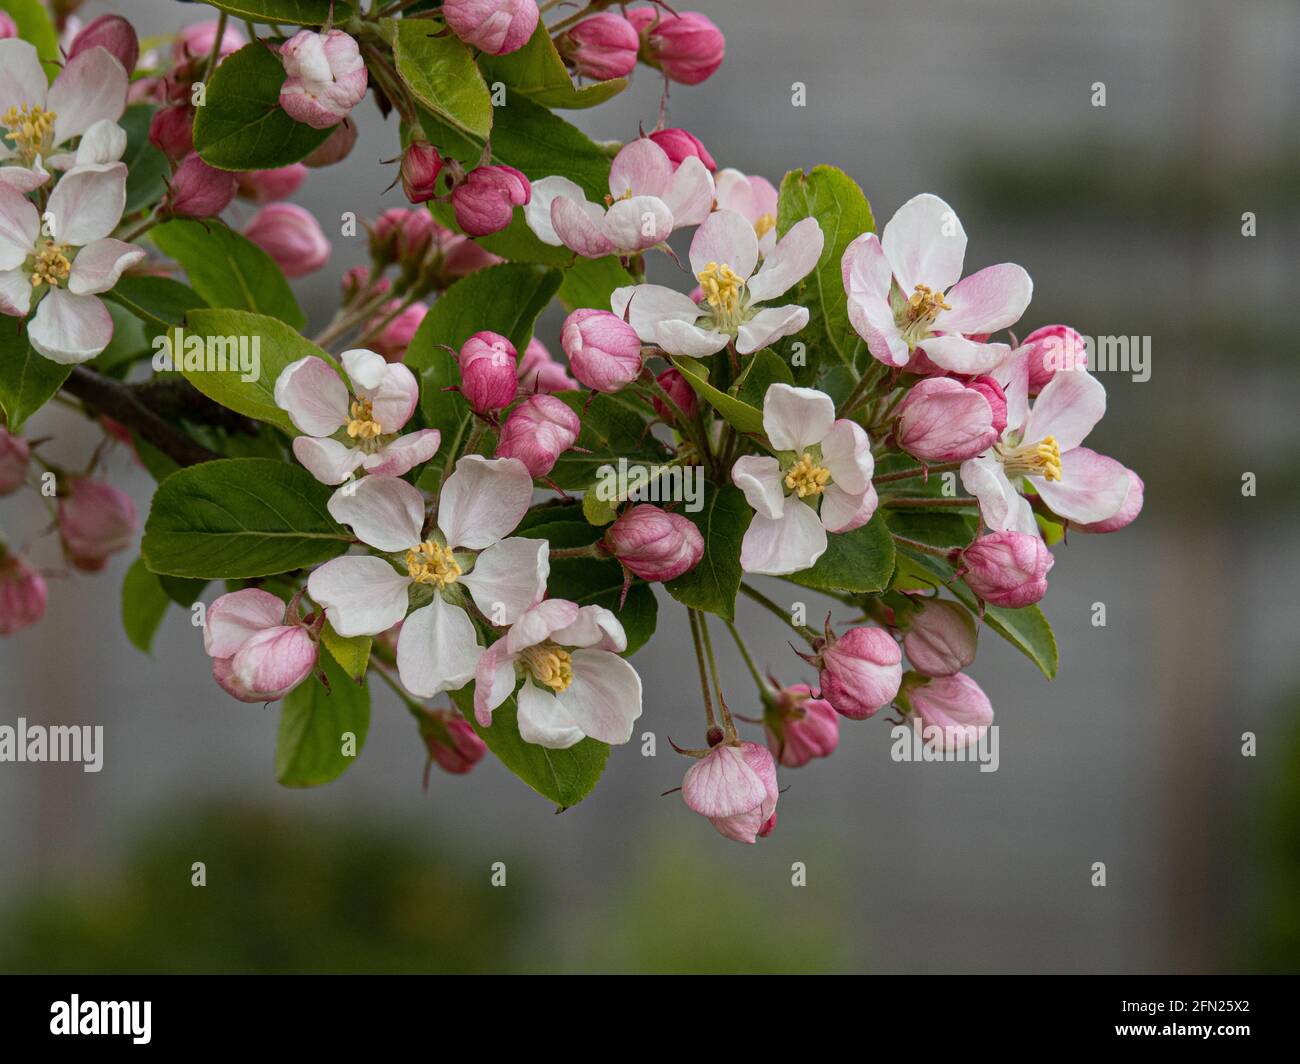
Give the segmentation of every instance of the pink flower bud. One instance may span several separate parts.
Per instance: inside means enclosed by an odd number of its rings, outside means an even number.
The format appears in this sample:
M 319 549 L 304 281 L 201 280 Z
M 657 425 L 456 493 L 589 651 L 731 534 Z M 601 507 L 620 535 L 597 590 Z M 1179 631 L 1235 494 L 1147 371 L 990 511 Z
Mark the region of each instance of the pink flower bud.
M 215 43 L 219 24 L 218 20 L 208 20 L 184 27 L 180 32 L 173 47 L 173 60 L 178 65 L 197 59 L 206 59 L 211 53 Z M 218 55 L 221 60 L 243 47 L 246 41 L 242 32 L 233 25 L 226 25 Z
M 1142 510 L 1144 499 L 1144 482 L 1133 470 L 1127 470 L 1130 486 L 1124 501 L 1118 511 L 1112 516 L 1104 520 L 1087 524 L 1070 524 L 1070 529 L 1088 533 L 1107 533 L 1117 531 L 1132 523 Z
M 382 263 L 398 262 L 405 266 L 415 266 L 424 257 L 440 227 L 426 209 L 390 208 L 381 213 L 370 230 L 370 254 Z
M 961 552 L 961 573 L 968 587 L 988 604 L 1008 608 L 1019 608 L 1038 602 L 1047 590 L 1046 575 L 1054 563 L 1053 555 L 1038 536 L 1014 531 L 999 531 L 983 535 Z
M 898 644 L 885 630 L 874 627 L 857 627 L 830 641 L 819 654 L 820 682 L 823 697 L 842 715 L 855 720 L 866 719 L 894 700 L 902 678 L 901 653 Z
M 960 749 L 981 739 L 994 718 L 994 711 L 986 695 L 973 679 L 961 672 L 955 674 L 928 678 L 912 672 L 905 678 L 899 702 L 922 722 L 922 739 L 928 739 L 932 734 L 943 739 L 943 747 L 950 750 Z
M 622 77 L 631 73 L 636 64 L 640 41 L 637 30 L 622 16 L 608 12 L 601 12 L 581 21 L 562 34 L 556 41 L 557 48 L 572 64 L 579 75 L 601 81 Z
M 363 291 L 367 290 L 370 285 L 370 272 L 367 266 L 355 266 L 348 269 L 345 273 L 341 283 L 342 300 L 345 304 L 351 302 Z M 376 292 L 387 292 L 392 285 L 388 279 L 381 276 L 374 287 Z
M 564 322 L 561 332 L 561 344 L 574 375 L 582 384 L 596 391 L 615 392 L 638 377 L 642 368 L 641 340 L 632 326 L 610 311 L 584 308 L 573 311 Z
M 310 675 L 317 665 L 318 647 L 309 630 L 295 617 L 289 616 L 285 604 L 269 592 L 254 587 L 219 596 L 207 610 L 204 632 L 205 651 L 213 658 L 213 677 L 226 692 L 243 702 L 269 702 L 281 698 Z
M 548 394 L 537 394 L 523 400 L 508 416 L 501 430 L 495 453 L 497 457 L 513 457 L 521 460 L 533 477 L 543 477 L 550 473 L 559 457 L 575 443 L 581 429 L 580 418 L 562 400 Z
M 1086 341 L 1078 332 L 1067 326 L 1058 324 L 1043 327 L 1032 332 L 1023 340 L 1019 350 L 1028 349 L 1029 393 L 1036 396 L 1058 372 L 1087 370 L 1088 356 Z
M 285 199 L 297 191 L 307 176 L 308 170 L 302 163 L 296 163 L 287 166 L 269 170 L 259 170 L 242 172 L 237 175 L 238 193 L 242 198 L 248 199 L 258 204 L 264 204 Z
M 102 47 L 117 59 L 129 75 L 135 70 L 139 57 L 139 41 L 135 30 L 125 18 L 117 15 L 107 14 L 97 17 L 80 30 L 74 39 L 68 53 L 68 58 L 72 59 L 95 47 Z
M 976 653 L 977 631 L 974 619 L 968 610 L 956 603 L 945 600 L 925 599 L 915 612 L 908 616 L 903 637 L 903 649 L 914 669 L 927 676 L 944 676 L 956 673 L 973 662 Z
M 44 578 L 21 557 L 8 552 L 0 544 L 0 636 L 8 636 L 40 620 L 45 611 L 47 600 L 47 588 Z
M 243 230 L 245 236 L 268 253 L 288 278 L 302 277 L 323 267 L 330 257 L 331 246 L 315 217 L 301 206 L 289 203 L 273 203 L 260 208 Z
M 19 436 L 11 434 L 0 426 L 0 496 L 8 495 L 17 490 L 25 483 L 30 459 L 30 447 L 26 440 Z
M 627 18 L 639 32 L 642 39 L 641 59 L 649 65 L 662 71 L 668 79 L 682 84 L 695 85 L 709 78 L 722 63 L 725 51 L 725 38 L 717 26 L 704 15 L 694 12 L 677 15 L 651 7 L 642 7 L 627 11 Z
M 511 223 L 514 207 L 526 205 L 532 196 L 530 182 L 520 171 L 505 165 L 480 166 L 471 171 L 462 183 L 452 191 L 452 203 L 458 225 L 469 236 L 483 236 L 499 231 Z
M 429 754 L 431 764 L 435 763 L 446 772 L 457 775 L 468 773 L 487 753 L 487 747 L 467 721 L 459 714 L 451 710 L 442 709 L 426 711 L 420 722 L 420 731 Z
M 989 404 L 992 414 L 992 427 L 999 436 L 1007 427 L 1007 402 L 1004 390 L 995 378 L 986 375 L 974 377 L 966 383 L 966 387 L 981 394 Z
M 131 498 L 119 489 L 101 480 L 83 477 L 71 480 L 59 500 L 57 514 L 60 536 L 65 551 L 74 567 L 88 572 L 103 569 L 110 554 L 125 549 L 132 544 L 138 523 L 137 510 Z
M 539 393 L 550 393 L 577 389 L 578 383 L 569 374 L 565 366 L 553 358 L 544 345 L 534 337 L 530 342 L 518 367 L 518 377 L 521 390 L 528 394 Z
M 400 166 L 400 176 L 406 198 L 413 203 L 425 203 L 437 194 L 437 181 L 443 165 L 443 160 L 436 148 L 426 141 L 416 139 L 408 145 L 403 154 Z
M 656 379 L 659 384 L 685 416 L 693 417 L 698 408 L 698 399 L 694 390 L 685 378 L 673 367 L 659 374 Z M 651 397 L 654 407 L 659 416 L 666 422 L 673 423 L 678 415 L 666 403 L 656 397 Z
M 432 274 L 440 287 L 445 287 L 456 280 L 489 266 L 501 263 L 502 259 L 487 251 L 474 241 L 443 226 L 435 224 L 433 238 L 439 248 L 439 255 Z
M 151 119 L 149 133 L 149 141 L 172 161 L 183 159 L 193 152 L 193 133 L 194 111 L 188 104 L 177 104 L 156 110 Z
M 989 403 L 979 391 L 965 387 L 959 380 L 943 377 L 928 377 L 914 385 L 900 404 L 894 435 L 899 447 L 922 461 L 959 461 L 971 458 L 989 448 L 999 438 L 992 425 L 992 411 Z
M 687 157 L 698 157 L 708 170 L 712 171 L 716 170 L 716 163 L 701 141 L 687 130 L 679 128 L 669 128 L 650 133 L 649 138 L 667 154 L 675 170 Z
M 280 90 L 280 105 L 291 117 L 316 129 L 327 129 L 345 120 L 365 94 L 368 83 L 367 70 L 356 40 L 341 30 L 331 29 L 325 34 L 303 29 L 280 47 L 280 55 L 287 76 Z
M 233 173 L 213 168 L 206 163 L 194 152 L 184 158 L 171 180 L 165 203 L 165 210 L 176 217 L 205 218 L 216 216 L 228 206 L 235 196 L 238 181 Z
M 355 144 L 358 136 L 357 124 L 350 119 L 346 119 L 335 127 L 327 139 L 317 148 L 302 160 L 303 164 L 310 168 L 320 168 L 332 165 L 341 161 L 349 155 Z
M 837 747 L 839 735 L 838 716 L 829 702 L 815 697 L 807 684 L 795 684 L 781 689 L 765 715 L 765 730 L 768 747 L 782 766 L 793 768 L 803 766 L 814 758 L 828 757 Z
M 503 410 L 516 397 L 518 390 L 517 351 L 506 337 L 490 331 L 482 331 L 471 336 L 462 347 L 459 354 L 462 393 L 475 411 L 481 414 Z
M 428 305 L 417 301 L 404 308 L 389 321 L 368 341 L 371 349 L 381 354 L 390 362 L 401 362 L 411 341 L 428 311 Z M 372 322 L 370 327 L 377 327 L 401 305 L 396 300 L 385 303 Z
M 694 568 L 702 558 L 704 550 L 703 538 L 696 526 L 684 516 L 667 512 L 654 505 L 643 504 L 630 507 L 608 528 L 604 539 L 605 545 L 630 572 L 646 581 L 665 582 L 672 580 Z
M 774 825 L 775 811 L 779 796 L 774 758 L 767 748 L 752 742 L 742 742 L 738 746 L 718 745 L 688 768 L 683 781 L 682 796 L 689 809 L 706 817 L 720 834 L 735 841 L 752 844 L 769 833 Z
M 19 37 L 19 31 L 17 25 L 9 14 L 4 11 L 0 11 L 0 39 L 9 39 Z M 0 634 L 8 634 L 1 631 Z
M 491 55 L 501 55 L 516 51 L 526 43 L 535 31 L 539 20 L 539 11 L 535 0 L 444 0 L 441 12 L 448 26 L 463 41 Z

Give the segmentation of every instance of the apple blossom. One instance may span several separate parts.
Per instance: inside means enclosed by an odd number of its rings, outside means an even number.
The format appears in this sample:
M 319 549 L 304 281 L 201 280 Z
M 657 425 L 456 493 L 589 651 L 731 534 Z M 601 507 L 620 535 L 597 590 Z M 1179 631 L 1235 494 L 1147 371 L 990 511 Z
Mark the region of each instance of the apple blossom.
M 894 429 L 894 439 L 902 450 L 923 461 L 947 462 L 969 459 L 983 452 L 999 438 L 992 424 L 993 414 L 989 402 L 979 390 L 967 387 L 953 378 L 930 377 L 919 382 L 910 389 L 897 409 L 897 422 Z
M 462 346 L 458 358 L 461 380 L 460 389 L 473 410 L 480 414 L 494 413 L 503 409 L 513 401 L 518 392 L 517 351 L 506 337 L 490 331 L 474 333 Z
M 530 340 L 518 367 L 518 378 L 521 391 L 528 394 L 557 392 L 576 389 L 579 385 L 569 374 L 565 366 L 554 358 L 542 342 L 535 337 Z
M 970 665 L 975 659 L 977 644 L 977 627 L 971 613 L 958 603 L 936 599 L 925 599 L 906 615 L 903 631 L 903 650 L 914 669 L 926 676 L 951 675 Z
M 497 457 L 519 459 L 533 477 L 544 477 L 550 473 L 559 457 L 576 443 L 581 427 L 579 416 L 566 404 L 551 394 L 534 394 L 521 402 L 508 416 L 501 430 L 495 452 Z
M 574 376 L 586 387 L 602 392 L 616 392 L 639 376 L 642 368 L 641 341 L 633 327 L 612 312 L 590 308 L 578 308 L 566 318 L 561 331 L 561 343 Z
M 822 698 L 829 702 L 838 713 L 850 719 L 867 719 L 896 697 L 902 677 L 901 652 L 897 643 L 885 629 L 873 627 L 856 627 L 837 638 L 830 634 L 817 656 Z
M 752 844 L 772 831 L 779 794 L 774 758 L 766 747 L 752 742 L 740 742 L 734 745 L 725 743 L 716 746 L 688 769 L 683 780 L 682 797 L 689 809 L 706 817 L 718 832 L 730 840 Z
M 716 193 L 716 209 L 733 211 L 742 215 L 752 224 L 759 242 L 759 254 L 765 257 L 775 249 L 777 238 L 776 230 L 778 203 L 778 191 L 766 178 L 759 176 L 747 176 L 737 169 L 729 168 L 715 173 Z
M 928 738 L 931 733 L 942 737 L 944 749 L 956 750 L 981 740 L 994 717 L 994 711 L 986 695 L 976 682 L 964 673 L 927 677 L 911 671 L 903 679 L 898 700 L 908 717 L 919 718 L 923 725 L 922 736 Z
M 225 594 L 216 599 L 207 610 L 204 631 L 204 649 L 213 660 L 213 677 L 226 692 L 240 701 L 254 703 L 279 700 L 311 674 L 317 665 L 318 649 L 314 634 L 296 617 L 296 606 L 288 606 L 276 596 L 260 588 L 247 588 Z
M 650 504 L 638 504 L 627 509 L 607 529 L 603 541 L 606 547 L 629 572 L 649 582 L 668 582 L 693 569 L 704 555 L 704 541 L 699 529 L 687 518 Z
M 1047 589 L 1047 574 L 1055 563 L 1052 554 L 1039 536 L 1015 531 L 995 531 L 980 537 L 960 552 L 958 572 L 972 591 L 981 599 L 992 605 L 1007 608 L 1020 608 L 1040 601 Z
M 569 61 L 580 76 L 602 81 L 623 77 L 631 73 L 636 64 L 641 41 L 636 28 L 626 19 L 620 15 L 608 12 L 600 12 L 580 21 L 561 34 L 556 40 L 556 48 Z
M 337 28 L 323 33 L 303 29 L 280 47 L 280 55 L 287 76 L 280 90 L 279 104 L 291 117 L 316 129 L 328 129 L 346 119 L 365 94 L 368 83 L 368 72 L 355 39 Z
M 717 26 L 703 14 L 686 12 L 679 15 L 653 7 L 638 7 L 627 11 L 627 18 L 640 33 L 643 41 L 641 57 L 647 64 L 662 71 L 669 80 L 688 85 L 696 85 L 710 77 L 722 63 L 725 51 L 725 38 Z
M 268 253 L 288 278 L 302 277 L 323 267 L 330 257 L 331 246 L 315 216 L 305 209 L 293 203 L 271 203 L 261 208 L 243 229 L 244 235 Z
M 44 614 L 47 602 L 47 587 L 43 576 L 20 556 L 11 552 L 0 541 L 0 636 L 8 636 L 39 621 Z
M 429 309 L 427 304 L 417 301 L 403 307 L 401 301 L 391 300 L 383 304 L 367 329 L 374 334 L 369 339 L 372 348 L 390 362 L 400 362 L 405 356 L 406 351 Z
M 260 205 L 288 198 L 300 188 L 308 173 L 308 169 L 302 163 L 294 163 L 286 166 L 267 170 L 244 171 L 237 174 L 238 195 Z
M 125 549 L 133 543 L 138 526 L 138 515 L 134 502 L 126 493 L 104 481 L 87 477 L 71 479 L 59 496 L 57 515 L 60 538 L 66 555 L 73 566 L 84 571 L 97 571 L 103 568 L 111 554 Z
M 371 256 L 382 263 L 397 262 L 405 267 L 418 265 L 431 245 L 439 226 L 427 210 L 403 208 L 398 207 L 384 210 L 369 227 Z
M 213 168 L 193 152 L 182 160 L 171 180 L 163 206 L 165 212 L 178 217 L 207 218 L 220 214 L 234 199 L 238 186 L 236 175 L 230 172 Z
M 685 160 L 692 157 L 699 158 L 709 171 L 716 171 L 717 165 L 713 158 L 699 138 L 682 128 L 666 128 L 651 132 L 647 137 L 666 153 L 675 170 Z M 721 202 L 722 190 L 719 183 L 715 190 L 719 208 L 737 209 Z M 775 204 L 775 190 L 773 190 L 773 204 Z
M 1110 533 L 1128 526 L 1140 514 L 1144 500 L 1144 483 L 1141 477 L 1133 471 L 1126 469 L 1129 484 L 1129 488 L 1121 505 L 1114 515 L 1101 521 L 1088 523 L 1072 523 L 1070 528 L 1087 533 Z
M 16 491 L 25 483 L 30 462 L 30 444 L 20 436 L 10 433 L 4 428 L 0 426 L 0 496 L 8 495 Z
M 780 689 L 769 701 L 764 716 L 766 742 L 769 749 L 783 767 L 801 767 L 813 759 L 827 757 L 836 749 L 839 737 L 839 722 L 837 713 L 830 703 L 816 695 L 807 684 L 795 684 Z
M 400 165 L 400 177 L 406 199 L 413 203 L 423 203 L 437 196 L 437 181 L 443 166 L 443 160 L 436 148 L 427 141 L 418 139 L 412 141 L 404 150 Z
M 429 755 L 429 765 L 436 763 L 442 770 L 455 775 L 462 775 L 468 772 L 487 755 L 488 748 L 469 723 L 455 710 L 423 710 L 419 720 L 419 728 Z M 427 765 L 425 781 L 427 787 Z
M 682 414 L 689 418 L 693 417 L 698 409 L 698 397 L 688 381 L 674 367 L 662 372 L 656 377 L 656 381 Z M 652 395 L 652 402 L 657 415 L 666 422 L 672 423 L 678 414 L 663 400 L 656 395 Z
M 441 12 L 449 28 L 463 41 L 491 55 L 503 55 L 519 50 L 532 36 L 539 22 L 539 11 L 535 0 L 444 0 Z
M 1086 370 L 1088 366 L 1088 353 L 1086 341 L 1077 331 L 1067 326 L 1058 324 L 1041 327 L 1026 336 L 1014 353 L 1027 353 L 1029 395 L 1038 395 L 1055 376 L 1058 372 Z
M 491 234 L 507 227 L 512 220 L 514 207 L 527 205 L 530 201 L 531 187 L 527 178 L 520 170 L 504 165 L 489 165 L 476 167 L 451 191 L 452 203 L 457 223 L 467 235 L 477 237 Z

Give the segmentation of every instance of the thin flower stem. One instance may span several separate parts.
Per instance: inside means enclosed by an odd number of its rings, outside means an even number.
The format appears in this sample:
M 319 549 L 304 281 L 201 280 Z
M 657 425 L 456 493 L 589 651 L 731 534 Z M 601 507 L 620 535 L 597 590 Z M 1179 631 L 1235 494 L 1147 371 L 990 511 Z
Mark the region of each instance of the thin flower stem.
M 210 80 L 219 58 L 228 20 L 228 13 L 222 9 L 219 16 L 213 46 L 206 63 L 202 79 L 205 84 Z
M 930 475 L 959 470 L 963 462 L 948 462 L 929 466 L 918 466 L 891 473 L 874 476 L 872 482 L 876 485 L 917 478 L 924 478 Z
M 757 668 L 755 663 L 740 633 L 733 623 L 724 619 L 724 622 L 734 641 L 740 654 L 757 686 L 761 695 L 768 693 L 768 685 Z
M 881 363 L 875 363 L 872 368 L 863 375 L 841 405 L 836 417 L 844 418 L 850 415 L 861 403 L 875 386 L 887 370 Z
M 978 505 L 978 500 L 972 497 L 958 497 L 952 498 L 890 496 L 886 495 L 881 501 L 884 506 L 891 508 L 943 508 L 972 507 Z
M 748 584 L 741 583 L 739 591 L 784 621 L 787 625 L 811 644 L 821 637 L 808 626 L 795 624 L 791 619 L 788 611 Z
M 733 719 L 726 701 L 719 675 L 708 629 L 707 616 L 702 612 L 697 611 L 697 618 L 702 639 L 716 696 L 723 720 L 724 729 L 727 740 L 738 738 Z
M 716 724 L 701 640 L 699 631 L 696 611 L 688 608 L 688 618 L 697 662 L 706 717 L 706 723 L 709 730 L 716 728 Z
M 402 689 L 389 673 L 390 666 L 375 659 L 375 671 L 381 678 L 398 697 L 413 717 L 418 720 L 422 719 L 424 712 L 424 708 Z
M 953 549 L 937 547 L 908 538 L 893 533 L 892 537 L 896 545 L 924 553 L 947 560 Z

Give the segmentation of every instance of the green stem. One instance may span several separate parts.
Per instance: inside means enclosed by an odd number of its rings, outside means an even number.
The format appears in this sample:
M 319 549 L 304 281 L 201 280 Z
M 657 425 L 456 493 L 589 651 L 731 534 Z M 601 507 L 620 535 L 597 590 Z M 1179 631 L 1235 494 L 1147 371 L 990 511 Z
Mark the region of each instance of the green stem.
M 892 538 L 897 545 L 947 560 L 951 552 L 951 548 L 940 548 L 905 537 L 893 533 Z
M 876 362 L 870 370 L 864 373 L 848 396 L 841 405 L 836 415 L 840 418 L 846 418 L 860 404 L 870 391 L 879 381 L 887 370 L 882 363 Z
M 811 644 L 821 637 L 814 630 L 807 626 L 795 624 L 790 617 L 789 612 L 751 586 L 742 582 L 739 589 L 741 593 L 745 595 L 785 622 L 788 626 Z
M 959 470 L 963 462 L 948 462 L 929 466 L 918 466 L 891 473 L 874 476 L 873 483 L 877 485 L 910 479 Z
M 978 505 L 978 500 L 970 497 L 943 498 L 937 497 L 903 497 L 886 495 L 881 501 L 882 505 L 891 508 L 906 508 L 911 509 L 973 507 Z
M 732 622 L 723 620 L 734 641 L 738 650 L 758 688 L 760 695 L 768 694 L 769 687 L 759 671 L 743 639 L 738 630 Z
M 688 608 L 688 617 L 699 673 L 700 682 L 706 717 L 707 729 L 711 731 L 716 725 L 701 641 L 698 625 L 697 612 L 692 609 Z
M 210 79 L 219 59 L 225 31 L 227 27 L 228 13 L 222 9 L 219 16 L 212 50 L 205 65 L 204 73 L 201 80 L 206 84 Z
M 717 668 L 708 627 L 707 616 L 702 612 L 697 611 L 697 618 L 702 639 L 714 688 L 723 720 L 725 734 L 728 741 L 736 739 L 737 734 L 733 719 L 726 701 Z

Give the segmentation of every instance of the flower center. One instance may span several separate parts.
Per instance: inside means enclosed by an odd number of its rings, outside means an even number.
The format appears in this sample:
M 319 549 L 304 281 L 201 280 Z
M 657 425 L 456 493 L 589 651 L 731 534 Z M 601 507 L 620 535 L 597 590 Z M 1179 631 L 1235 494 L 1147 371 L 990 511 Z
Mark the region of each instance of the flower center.
M 913 293 L 901 306 L 896 314 L 896 321 L 909 345 L 914 346 L 928 334 L 931 327 L 941 311 L 951 309 L 942 292 L 934 290 L 923 284 L 917 284 Z
M 347 434 L 351 438 L 363 441 L 374 439 L 382 434 L 382 428 L 378 421 L 374 420 L 371 400 L 357 399 L 352 402 L 350 410 L 350 419 L 347 425 Z
M 43 283 L 56 287 L 68 279 L 72 263 L 67 254 L 68 246 L 63 244 L 46 243 L 33 256 L 30 281 L 32 286 L 36 287 Z
M 45 154 L 51 144 L 57 113 L 38 106 L 23 104 L 10 107 L 0 118 L 0 123 L 6 128 L 8 137 L 16 150 L 27 162 L 31 162 L 39 155 Z
M 547 641 L 524 649 L 520 655 L 526 666 L 534 678 L 557 693 L 562 692 L 568 688 L 573 679 L 572 664 L 569 652 L 551 642 Z
M 816 462 L 810 452 L 805 451 L 787 473 L 784 479 L 785 486 L 800 498 L 820 495 L 831 480 L 830 471 Z
M 744 286 L 744 280 L 725 263 L 709 262 L 698 276 L 707 303 L 713 309 L 715 319 L 720 323 L 730 323 L 735 321 L 739 315 L 741 290 Z
M 754 225 L 756 236 L 760 239 L 775 227 L 776 223 L 776 219 L 774 215 L 770 213 L 765 213 L 755 220 Z
M 425 541 L 418 546 L 407 551 L 406 562 L 409 577 L 413 582 L 433 585 L 440 589 L 444 589 L 449 585 L 456 582 L 463 570 L 455 560 L 451 549 L 433 541 Z
M 1011 448 L 997 447 L 998 452 L 1008 476 L 1037 476 L 1050 481 L 1058 481 L 1062 479 L 1062 466 L 1059 446 L 1053 437 L 1049 436 L 1036 443 L 1026 444 Z

